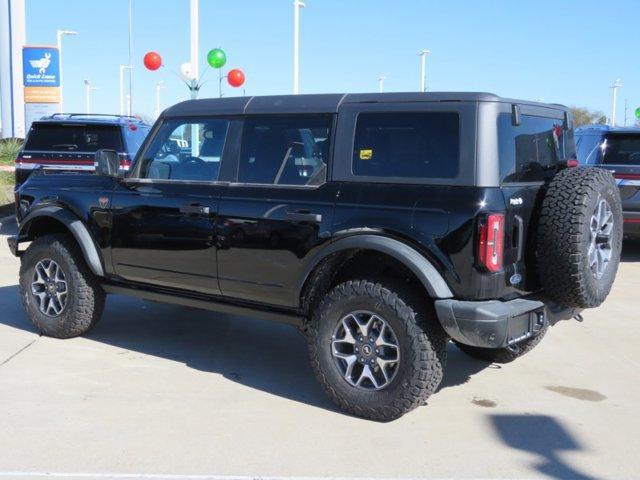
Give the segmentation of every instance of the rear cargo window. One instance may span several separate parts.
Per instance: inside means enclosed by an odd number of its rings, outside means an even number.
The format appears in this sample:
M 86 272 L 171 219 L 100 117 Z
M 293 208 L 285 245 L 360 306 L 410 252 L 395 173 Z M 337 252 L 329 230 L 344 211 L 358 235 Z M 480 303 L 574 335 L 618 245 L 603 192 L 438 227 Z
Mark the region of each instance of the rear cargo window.
M 560 119 L 522 115 L 520 126 L 513 126 L 512 121 L 512 116 L 508 114 L 500 114 L 498 118 L 499 149 L 501 176 L 503 182 L 524 182 L 543 181 L 554 173 L 558 162 L 573 155 L 575 148 L 572 131 L 563 130 L 563 121 Z
M 452 112 L 411 112 L 407 113 L 361 113 L 357 119 L 352 166 L 353 175 L 369 177 L 430 178 L 454 178 L 459 174 L 460 138 L 459 114 Z
M 640 134 L 616 134 L 614 135 L 607 135 L 601 146 L 603 154 L 603 163 L 611 165 L 640 165 Z
M 119 152 L 123 151 L 122 138 L 119 126 L 102 125 L 64 124 L 34 124 L 31 129 L 24 150 L 41 151 L 95 152 L 99 149 L 112 149 Z

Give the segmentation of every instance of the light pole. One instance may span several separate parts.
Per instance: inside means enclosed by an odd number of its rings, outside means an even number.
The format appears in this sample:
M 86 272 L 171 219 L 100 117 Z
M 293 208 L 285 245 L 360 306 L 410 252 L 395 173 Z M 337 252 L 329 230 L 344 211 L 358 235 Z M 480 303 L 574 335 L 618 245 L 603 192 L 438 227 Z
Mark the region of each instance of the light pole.
M 383 76 L 378 77 L 378 81 L 379 91 L 381 93 L 383 93 L 384 89 L 384 81 L 386 78 L 387 77 L 383 75 Z
M 192 76 L 190 89 L 192 99 L 196 99 L 198 95 L 199 63 L 198 49 L 199 25 L 199 0 L 190 0 L 190 52 L 191 72 Z M 191 126 L 191 154 L 194 158 L 199 156 L 199 129 L 197 124 L 193 123 Z
M 132 0 L 129 0 L 128 5 L 128 62 L 129 66 L 132 65 L 133 34 L 132 13 Z M 131 115 L 132 105 L 132 94 L 133 72 L 132 68 L 129 67 L 129 80 L 128 78 L 129 95 L 127 104 L 128 106 L 128 115 Z
M 88 79 L 84 79 L 85 90 L 86 114 L 90 114 L 91 110 L 90 105 L 90 101 L 91 91 L 97 90 L 99 88 L 95 87 L 91 86 L 91 85 Z
M 612 95 L 612 112 L 610 122 L 610 126 L 615 126 L 616 112 L 616 108 L 617 92 L 618 88 L 622 87 L 622 83 L 620 79 L 616 79 L 616 81 L 612 84 L 610 88 L 611 88 L 613 92 Z
M 417 53 L 421 58 L 421 65 L 420 88 L 420 92 L 426 92 L 427 88 L 426 79 L 426 57 L 430 54 L 430 50 L 424 49 Z
M 64 35 L 77 35 L 77 32 L 68 30 L 57 30 L 56 34 L 59 59 L 59 66 L 60 100 L 60 110 L 61 114 L 64 111 L 63 106 L 63 80 L 62 57 L 62 44 L 61 40 Z
M 165 83 L 161 80 L 157 82 L 156 87 L 156 118 L 159 117 L 160 113 L 160 90 L 164 88 L 167 88 L 162 84 Z
M 293 93 L 298 95 L 299 91 L 299 53 L 300 15 L 300 9 L 306 6 L 305 3 L 300 0 L 294 0 L 293 4 L 294 6 L 294 37 L 293 60 Z
M 120 115 L 124 115 L 124 96 L 125 98 L 124 89 L 124 70 L 134 68 L 130 65 L 120 65 L 119 71 L 120 87 Z M 128 115 L 130 115 L 131 103 L 129 99 L 128 104 Z M 129 98 L 130 99 L 130 95 Z

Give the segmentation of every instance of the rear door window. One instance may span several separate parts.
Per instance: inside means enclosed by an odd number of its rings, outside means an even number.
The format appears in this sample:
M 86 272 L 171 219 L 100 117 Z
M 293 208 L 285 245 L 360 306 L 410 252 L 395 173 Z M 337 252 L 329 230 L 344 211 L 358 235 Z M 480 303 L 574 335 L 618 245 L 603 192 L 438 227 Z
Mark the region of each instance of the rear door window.
M 573 140 L 564 138 L 570 136 L 570 132 L 564 131 L 562 119 L 522 115 L 520 125 L 514 127 L 511 114 L 500 114 L 498 118 L 499 153 L 502 182 L 530 182 L 543 181 L 555 172 L 557 163 L 572 154 L 568 149 L 573 150 L 573 147 L 565 148 L 565 143 L 573 145 Z
M 122 153 L 123 149 L 122 135 L 119 126 L 114 125 L 56 124 L 48 124 L 42 123 L 32 125 L 24 150 L 49 152 L 53 151 L 58 152 L 62 151 L 73 152 L 94 152 L 100 149 L 111 149 Z
M 640 134 L 611 134 L 606 136 L 601 146 L 603 157 L 603 164 L 614 165 L 640 165 Z
M 240 159 L 238 167 L 237 181 L 241 183 L 257 184 L 302 185 L 319 185 L 325 182 L 330 148 L 330 134 L 332 122 L 332 115 L 292 115 L 291 116 L 263 117 L 248 118 L 244 123 Z
M 459 170 L 460 144 L 460 124 L 458 112 L 388 112 L 384 113 L 360 113 L 357 118 L 354 147 L 352 159 L 352 172 L 355 176 L 391 178 L 395 177 L 416 178 L 455 178 Z

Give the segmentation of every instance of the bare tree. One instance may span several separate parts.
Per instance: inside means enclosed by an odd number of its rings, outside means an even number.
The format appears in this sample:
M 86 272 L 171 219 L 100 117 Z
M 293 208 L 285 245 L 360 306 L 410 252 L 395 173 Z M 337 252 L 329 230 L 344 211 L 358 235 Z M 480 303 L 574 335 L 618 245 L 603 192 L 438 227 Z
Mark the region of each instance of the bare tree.
M 576 126 L 580 126 L 590 124 L 606 124 L 607 120 L 606 115 L 599 111 L 590 110 L 586 108 L 573 106 L 570 108 L 572 112 Z

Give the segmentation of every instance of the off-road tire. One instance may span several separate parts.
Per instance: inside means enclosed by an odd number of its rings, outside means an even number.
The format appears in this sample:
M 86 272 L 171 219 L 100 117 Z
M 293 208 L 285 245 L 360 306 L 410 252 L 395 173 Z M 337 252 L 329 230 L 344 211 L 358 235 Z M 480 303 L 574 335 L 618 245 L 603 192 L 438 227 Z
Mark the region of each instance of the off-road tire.
M 30 320 L 41 334 L 57 338 L 69 338 L 85 334 L 99 321 L 104 307 L 105 299 L 105 293 L 86 264 L 83 255 L 74 241 L 70 236 L 62 234 L 41 236 L 33 241 L 22 256 L 20 272 L 20 293 L 21 299 Z M 66 278 L 68 293 L 66 304 L 59 316 L 55 317 L 48 316 L 41 312 L 31 289 L 31 285 L 34 274 L 34 269 L 38 262 L 44 259 L 50 259 L 56 262 L 62 269 Z
M 500 348 L 496 349 L 476 347 L 464 344 L 454 341 L 454 344 L 463 352 L 473 358 L 491 363 L 502 364 L 509 363 L 521 357 L 535 348 L 542 340 L 548 329 L 548 323 L 535 337 L 525 340 L 518 344 L 518 351 L 516 352 L 506 348 Z
M 379 282 L 364 279 L 347 281 L 336 286 L 325 296 L 313 314 L 305 331 L 307 338 L 311 365 L 320 383 L 330 398 L 339 406 L 353 415 L 377 421 L 392 421 L 422 404 L 434 393 L 441 382 L 446 361 L 446 335 L 437 321 L 433 308 L 418 295 L 413 293 L 409 285 L 402 286 L 384 281 Z M 331 347 L 332 335 L 337 324 L 343 316 L 355 310 L 366 310 L 383 316 L 395 332 L 400 350 L 400 361 L 396 375 L 384 389 L 375 391 L 363 391 L 349 384 L 338 369 L 332 356 Z
M 546 295 L 559 304 L 576 308 L 593 308 L 601 304 L 610 292 L 619 265 L 623 234 L 623 224 L 621 203 L 618 189 L 611 173 L 601 168 L 569 168 L 558 173 L 551 182 L 542 203 L 537 234 L 536 255 L 538 275 Z M 611 236 L 611 258 L 601 278 L 596 278 L 589 266 L 590 222 L 600 198 L 607 201 L 612 211 L 614 224 Z

